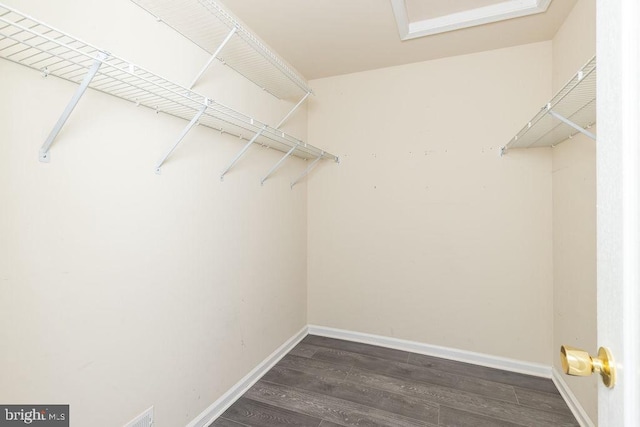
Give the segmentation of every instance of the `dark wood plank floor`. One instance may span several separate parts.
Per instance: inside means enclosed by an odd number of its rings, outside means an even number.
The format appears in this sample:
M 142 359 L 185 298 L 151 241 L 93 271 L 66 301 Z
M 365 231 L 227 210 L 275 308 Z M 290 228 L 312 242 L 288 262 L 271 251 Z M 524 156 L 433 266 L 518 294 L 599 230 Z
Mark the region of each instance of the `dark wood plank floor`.
M 417 354 L 363 344 L 309 335 L 211 425 L 217 427 L 263 426 L 303 426 L 316 427 L 391 426 L 395 427 L 430 426 L 466 427 L 515 426 L 579 426 L 551 380 Z

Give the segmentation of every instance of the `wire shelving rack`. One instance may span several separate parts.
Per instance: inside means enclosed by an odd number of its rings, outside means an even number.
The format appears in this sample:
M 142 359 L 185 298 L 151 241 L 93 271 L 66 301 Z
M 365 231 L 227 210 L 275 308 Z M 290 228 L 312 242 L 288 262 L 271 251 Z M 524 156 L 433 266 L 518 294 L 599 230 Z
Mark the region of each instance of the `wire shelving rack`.
M 131 0 L 212 55 L 212 60 L 216 58 L 259 86 L 278 98 L 293 100 L 312 92 L 305 79 L 280 57 L 271 50 L 235 16 L 214 0 Z M 193 87 L 202 73 L 192 82 Z
M 595 140 L 596 136 L 588 130 L 596 121 L 596 57 L 592 57 L 572 78 L 508 143 L 501 151 L 503 153 L 512 148 L 552 147 L 578 133 L 582 133 Z
M 40 151 L 40 160 L 46 162 L 50 159 L 49 148 L 86 89 L 91 88 L 157 111 L 190 121 L 186 128 L 164 158 L 156 166 L 156 172 L 192 127 L 198 123 L 220 132 L 227 133 L 257 144 L 278 150 L 303 159 L 328 159 L 338 161 L 336 156 L 310 145 L 279 130 L 212 100 L 192 90 L 172 82 L 141 67 L 78 39 L 5 5 L 0 2 L 0 58 L 40 71 L 45 76 L 54 76 L 80 85 Z

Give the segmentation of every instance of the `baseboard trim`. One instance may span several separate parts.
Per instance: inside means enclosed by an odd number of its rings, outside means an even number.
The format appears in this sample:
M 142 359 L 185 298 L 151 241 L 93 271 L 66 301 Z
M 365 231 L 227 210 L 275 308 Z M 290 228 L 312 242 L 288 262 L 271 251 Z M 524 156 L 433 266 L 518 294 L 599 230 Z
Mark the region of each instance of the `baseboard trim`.
M 308 333 L 308 328 L 306 325 L 298 332 L 277 349 L 230 389 L 188 424 L 186 427 L 206 427 L 217 418 L 248 390 L 252 386 L 283 357 L 301 341 Z
M 566 382 L 563 376 L 554 366 L 552 369 L 552 380 L 575 417 L 581 427 L 595 427 L 594 423 L 590 418 Z
M 313 325 L 308 325 L 308 334 L 364 343 L 432 356 L 494 368 L 546 378 L 552 378 L 551 366 L 491 355 L 422 343 L 414 341 L 338 329 Z
M 419 342 L 371 334 L 314 325 L 307 325 L 283 344 L 230 389 L 187 425 L 186 427 L 206 427 L 217 418 L 263 376 L 271 368 L 309 334 L 380 346 L 468 363 L 551 379 L 554 383 L 579 423 L 581 427 L 596 427 L 558 370 L 546 365 L 463 350 L 427 344 Z

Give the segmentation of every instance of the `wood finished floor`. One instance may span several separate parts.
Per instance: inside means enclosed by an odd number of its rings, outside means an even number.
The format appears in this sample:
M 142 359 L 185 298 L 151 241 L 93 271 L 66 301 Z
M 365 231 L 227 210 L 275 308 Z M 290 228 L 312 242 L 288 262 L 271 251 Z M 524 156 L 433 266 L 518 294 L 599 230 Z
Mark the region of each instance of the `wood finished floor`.
M 264 426 L 308 426 L 312 427 L 393 426 L 503 427 L 512 426 L 579 426 L 551 380 L 396 350 L 329 338 L 309 335 L 288 354 L 210 426 L 217 427 Z

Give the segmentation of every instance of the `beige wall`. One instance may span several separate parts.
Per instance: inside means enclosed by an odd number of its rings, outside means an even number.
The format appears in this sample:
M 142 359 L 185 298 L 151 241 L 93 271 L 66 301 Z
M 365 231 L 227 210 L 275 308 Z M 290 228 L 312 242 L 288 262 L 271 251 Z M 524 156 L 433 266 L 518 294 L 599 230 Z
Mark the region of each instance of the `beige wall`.
M 70 403 L 72 426 L 120 426 L 151 405 L 155 405 L 157 427 L 184 426 L 306 324 L 306 184 L 289 189 L 288 181 L 306 166 L 300 160 L 291 160 L 262 188 L 258 180 L 283 154 L 254 147 L 221 184 L 218 174 L 242 146 L 235 137 L 222 136 L 203 127 L 195 128 L 158 176 L 152 167 L 187 123 L 100 93 L 88 91 L 51 149 L 51 164 L 37 162 L 38 150 L 77 86 L 5 61 L 0 61 L 0 338 L 0 401 L 4 403 Z M 63 0 L 54 2 L 6 0 L 8 4 L 185 85 L 206 61 L 208 56 L 129 1 Z M 278 101 L 224 67 L 217 67 L 197 89 L 273 123 L 292 106 Z M 295 135 L 306 139 L 306 112 L 302 110 L 287 128 Z
M 560 370 L 559 347 L 564 344 L 585 349 L 592 352 L 597 349 L 596 322 L 596 173 L 595 142 L 584 135 L 577 135 L 572 139 L 566 141 L 553 148 L 553 240 L 554 272 L 554 366 Z M 595 54 L 595 0 L 580 0 L 553 40 L 553 87 L 556 92 Z M 592 420 L 597 422 L 597 377 L 581 378 L 564 376 L 565 380 Z M 594 127 L 591 132 L 597 133 Z
M 552 43 L 542 43 L 311 81 L 317 95 L 309 105 L 309 142 L 323 145 L 342 157 L 339 168 L 322 167 L 310 180 L 308 206 L 308 272 L 309 323 L 412 340 L 527 361 L 552 364 L 552 248 L 551 149 L 514 150 L 501 159 L 498 151 L 551 95 Z
M 71 403 L 73 425 L 118 426 L 153 404 L 158 427 L 185 425 L 307 322 L 547 364 L 556 363 L 560 343 L 595 349 L 595 181 L 594 144 L 580 137 L 552 149 L 512 150 L 502 159 L 496 153 L 531 116 L 593 53 L 593 0 L 581 0 L 552 43 L 547 42 L 312 81 L 316 96 L 310 102 L 308 123 L 303 108 L 285 129 L 310 141 L 341 156 L 342 165 L 322 164 L 306 184 L 289 191 L 288 180 L 305 166 L 293 159 L 261 188 L 257 182 L 282 154 L 255 147 L 221 183 L 217 175 L 241 147 L 237 140 L 196 127 L 157 177 L 152 166 L 187 123 L 89 90 L 54 145 L 50 165 L 37 162 L 38 150 L 76 86 L 0 60 L 0 201 L 0 339 L 4 350 L 0 354 L 0 401 Z M 130 2 L 5 0 L 10 5 L 185 85 L 207 59 L 207 55 Z M 292 104 L 276 100 L 220 65 L 196 89 L 261 120 L 276 123 Z M 595 421 L 595 381 L 566 379 Z

